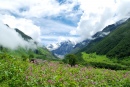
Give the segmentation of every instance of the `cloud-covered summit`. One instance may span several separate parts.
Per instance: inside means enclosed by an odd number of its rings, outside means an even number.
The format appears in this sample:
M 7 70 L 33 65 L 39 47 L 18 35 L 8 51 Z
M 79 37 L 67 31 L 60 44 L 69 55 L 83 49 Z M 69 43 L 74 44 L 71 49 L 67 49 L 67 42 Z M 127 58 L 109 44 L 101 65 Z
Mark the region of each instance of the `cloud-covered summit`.
M 20 34 L 15 31 L 16 30 L 9 28 L 7 25 L 3 24 L 0 20 L 0 46 L 1 46 L 12 49 L 17 49 L 18 47 L 22 47 L 27 49 L 30 48 L 35 48 L 36 47 L 33 42 L 33 40 L 29 40 L 29 41 L 24 40 L 24 38 L 22 38 Z

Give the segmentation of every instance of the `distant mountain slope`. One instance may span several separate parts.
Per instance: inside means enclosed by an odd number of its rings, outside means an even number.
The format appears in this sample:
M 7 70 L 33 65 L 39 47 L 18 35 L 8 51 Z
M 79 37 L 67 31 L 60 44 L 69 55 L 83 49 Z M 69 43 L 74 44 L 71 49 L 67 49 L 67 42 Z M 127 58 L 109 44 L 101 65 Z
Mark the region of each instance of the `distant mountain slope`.
M 103 30 L 96 33 L 91 37 L 93 39 L 87 39 L 81 42 L 76 44 L 74 48 L 75 49 L 72 49 L 71 53 L 76 53 L 82 49 L 84 48 L 87 49 L 85 47 L 87 46 L 87 48 L 91 47 L 90 46 L 91 45 L 89 44 L 93 45 L 100 41 L 110 33 L 115 30 L 115 29 L 123 24 L 126 20 L 127 19 L 122 19 L 124 20 L 121 20 L 117 22 L 114 24 L 109 25 L 104 28 Z M 89 46 L 88 46 L 86 45 L 89 45 Z
M 87 39 L 83 41 L 76 44 L 72 50 L 71 49 L 70 53 L 76 53 L 77 52 L 81 49 L 88 45 L 91 40 L 89 39 Z
M 120 58 L 123 57 L 130 56 L 130 19 L 128 19 L 128 20 L 119 26 L 114 29 L 113 32 L 112 32 L 107 36 L 104 38 L 100 40 L 96 40 L 96 39 L 94 40 L 87 46 L 78 52 L 86 51 L 84 52 L 91 53 L 96 52 L 97 54 L 104 55 L 106 54 L 108 57 L 116 57 Z
M 52 53 L 46 48 L 43 46 L 37 44 L 39 43 L 37 43 L 29 36 L 23 33 L 23 32 L 16 28 L 13 30 L 13 29 L 11 30 L 10 29 L 10 27 L 6 24 L 7 25 L 0 24 L 4 27 L 0 27 L 1 30 L 3 30 L 5 27 L 6 29 L 6 31 L 2 31 L 2 32 L 6 34 L 6 32 L 9 30 L 14 32 L 12 33 L 18 33 L 17 37 L 10 37 L 13 38 L 14 41 L 16 39 L 14 38 L 20 37 L 22 41 L 22 38 L 24 43 L 26 42 L 27 46 L 23 46 L 22 43 L 20 44 L 19 45 L 17 48 L 13 49 L 7 48 L 9 47 L 3 46 L 1 43 L 0 46 L 0 52 L 9 53 L 7 54 L 13 55 L 18 57 L 27 56 L 25 57 L 30 57 L 31 54 L 31 57 L 36 58 L 51 60 L 53 59 L 57 59 L 57 57 L 52 54 L 54 53 Z M 6 44 L 10 44 L 11 43 L 7 40 L 6 39 Z M 7 36 L 6 37 L 10 39 L 11 38 Z M 7 26 L 9 28 L 6 28 Z M 4 39 L 1 40 L 4 41 Z M 15 41 L 14 42 L 15 44 Z
M 21 31 L 19 29 L 15 28 L 16 32 L 17 32 L 21 35 L 23 39 L 27 41 L 33 39 L 31 37 L 25 34 Z
M 97 42 L 95 41 L 100 41 L 102 39 L 115 29 L 116 29 L 116 27 L 120 26 L 122 22 L 114 24 L 108 26 L 101 31 L 98 32 L 91 37 L 94 39 L 87 39 L 83 41 L 76 44 L 72 43 L 74 42 L 69 41 L 65 41 L 58 44 L 54 44 L 56 45 L 54 46 L 51 44 L 47 47 L 51 52 L 57 55 L 65 55 L 69 53 L 75 53 L 79 51 L 81 49 L 85 47 L 92 41 Z
M 88 39 L 88 38 L 84 40 L 83 41 L 76 44 L 72 43 L 74 42 L 69 41 L 65 41 L 60 43 L 54 44 L 50 44 L 47 48 L 53 53 L 57 55 L 65 55 L 69 53 L 76 53 L 87 46 L 88 44 L 92 42 L 93 44 L 94 42 L 94 44 L 98 42 L 108 35 L 110 33 L 116 29 L 118 27 L 122 25 L 122 23 L 123 23 L 127 20 L 125 19 L 119 21 L 114 24 L 109 25 L 104 28 L 103 30 L 96 33 L 91 37 L 93 39 Z
M 52 53 L 54 53 L 56 55 L 61 55 L 59 56 L 64 55 L 68 54 L 73 48 L 74 48 L 75 44 L 69 40 L 67 41 L 62 42 L 58 44 L 55 45 L 58 45 L 56 49 L 55 47 L 55 50 L 53 45 L 48 46 L 48 49 L 50 49 Z M 52 49 L 53 50 L 51 50 L 51 49 Z

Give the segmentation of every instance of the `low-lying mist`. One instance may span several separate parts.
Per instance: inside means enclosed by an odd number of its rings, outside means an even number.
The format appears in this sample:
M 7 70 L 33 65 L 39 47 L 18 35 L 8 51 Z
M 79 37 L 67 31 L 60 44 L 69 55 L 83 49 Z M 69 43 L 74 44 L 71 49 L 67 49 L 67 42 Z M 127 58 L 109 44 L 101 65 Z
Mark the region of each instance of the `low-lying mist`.
M 29 48 L 33 49 L 36 48 L 36 45 L 35 45 L 33 40 L 27 41 L 24 40 L 19 33 L 18 33 L 13 29 L 10 28 L 0 21 L 0 45 L 7 48 L 15 50 L 16 49 L 19 47 L 24 47 L 22 48 L 31 49 Z

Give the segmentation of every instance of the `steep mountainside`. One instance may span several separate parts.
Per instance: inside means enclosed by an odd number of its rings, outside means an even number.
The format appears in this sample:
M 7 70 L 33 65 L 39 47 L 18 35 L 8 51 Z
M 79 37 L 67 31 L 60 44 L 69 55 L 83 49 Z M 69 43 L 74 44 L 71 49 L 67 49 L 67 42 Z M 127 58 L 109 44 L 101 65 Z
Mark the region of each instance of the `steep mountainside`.
M 70 53 L 76 53 L 77 52 L 81 49 L 88 45 L 91 40 L 89 39 L 87 39 L 83 41 L 76 44 L 72 50 L 71 49 Z
M 120 26 L 124 23 L 126 19 L 122 19 L 124 20 L 121 20 L 117 22 L 114 24 L 109 25 L 104 28 L 103 30 L 96 33 L 91 37 L 93 39 L 87 39 L 81 42 L 76 44 L 74 48 L 75 49 L 72 49 L 71 53 L 76 53 L 82 49 L 86 47 L 87 45 L 93 43 L 93 45 L 100 41 L 110 33 L 116 29 L 116 28 Z M 89 47 L 91 45 L 88 46 Z
M 15 28 L 16 32 L 17 32 L 21 35 L 24 40 L 28 41 L 32 39 L 31 37 L 25 34 L 21 31 L 19 29 Z
M 126 19 L 122 19 L 124 20 L 121 20 L 115 23 L 116 24 L 109 25 L 103 29 L 103 30 L 98 32 L 91 37 L 93 39 L 89 39 L 83 40 L 83 41 L 76 44 L 74 44 L 74 43 L 70 41 L 66 41 L 56 44 L 55 45 L 51 44 L 47 47 L 51 52 L 57 55 L 65 55 L 69 53 L 77 53 L 77 52 L 85 47 L 91 42 L 93 43 L 94 41 L 94 44 L 100 41 L 101 40 L 114 30 L 118 27 L 122 25 Z
M 28 45 L 26 45 L 31 47 L 25 47 L 27 46 L 24 47 L 20 45 L 15 49 L 11 49 L 7 47 L 1 45 L 3 44 L 0 44 L 0 52 L 8 53 L 8 54 L 20 57 L 24 56 L 29 57 L 35 58 L 46 59 L 54 59 L 58 58 L 56 57 L 47 49 L 43 46 L 38 45 L 38 43 L 34 41 L 31 37 L 25 34 L 21 31 L 19 29 L 15 28 L 14 31 L 16 31 L 19 35 L 19 36 L 23 38 L 23 42 L 24 40 L 27 44 L 28 42 Z M 6 26 L 10 29 L 8 25 L 4 25 Z M 6 42 L 6 43 L 10 44 L 10 42 Z M 0 28 L 1 30 L 2 28 L 3 27 Z M 10 38 L 9 36 L 8 38 Z M 6 34 L 6 31 L 5 32 Z
M 89 46 L 87 46 L 78 52 L 86 51 L 84 52 L 91 53 L 96 52 L 98 54 L 103 55 L 107 55 L 109 57 L 116 57 L 120 58 L 123 57 L 130 56 L 130 38 L 129 40 L 130 36 L 130 19 L 127 20 L 127 21 L 120 25 L 121 26 L 115 27 L 115 28 L 109 35 L 104 38 L 100 40 L 96 41 L 96 39 L 92 41 L 92 42 L 87 45 Z
M 72 42 L 71 41 L 65 41 L 58 44 L 57 44 L 58 45 L 56 49 L 53 49 L 53 46 L 51 44 L 48 49 L 50 49 L 52 53 L 54 53 L 55 55 L 65 55 L 68 54 L 74 48 L 75 44 Z M 50 49 L 50 48 L 52 48 Z M 52 50 L 51 49 L 52 49 Z

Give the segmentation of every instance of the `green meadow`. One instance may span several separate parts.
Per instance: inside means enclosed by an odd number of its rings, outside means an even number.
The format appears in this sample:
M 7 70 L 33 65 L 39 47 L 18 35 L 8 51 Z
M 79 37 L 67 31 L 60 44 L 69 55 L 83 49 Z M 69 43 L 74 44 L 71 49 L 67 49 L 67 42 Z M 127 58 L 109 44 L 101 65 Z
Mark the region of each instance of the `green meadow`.
M 130 71 L 128 70 L 116 70 L 101 68 L 99 68 L 91 66 L 91 62 L 100 62 L 114 64 L 114 62 L 117 62 L 117 60 L 112 60 L 108 59 L 104 56 L 103 55 L 101 59 L 100 56 L 94 55 L 90 55 L 83 53 L 83 58 L 85 59 L 86 63 L 86 64 L 90 63 L 90 65 L 86 65 L 76 64 L 76 65 L 71 67 L 69 64 L 64 64 L 63 62 L 55 61 L 51 61 L 43 60 L 43 63 L 39 64 L 29 62 L 29 60 L 24 60 L 23 62 L 22 58 L 9 55 L 5 53 L 0 53 L 0 87 L 130 87 Z M 122 65 L 122 67 L 124 66 L 125 68 L 125 65 Z M 121 63 L 118 64 L 121 65 Z

